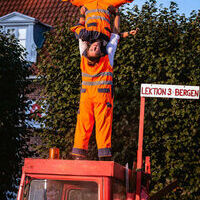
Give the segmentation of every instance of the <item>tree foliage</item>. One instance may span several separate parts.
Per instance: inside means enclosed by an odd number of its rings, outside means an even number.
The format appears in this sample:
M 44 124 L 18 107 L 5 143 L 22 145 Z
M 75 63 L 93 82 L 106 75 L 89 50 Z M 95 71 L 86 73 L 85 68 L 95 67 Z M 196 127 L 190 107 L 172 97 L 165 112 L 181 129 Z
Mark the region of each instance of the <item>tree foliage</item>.
M 0 143 L 0 193 L 1 199 L 5 199 L 9 196 L 13 197 L 12 196 L 17 190 L 16 186 L 20 185 L 19 184 L 19 180 L 21 173 L 22 159 L 28 155 L 28 148 L 26 144 L 26 138 L 28 137 L 28 133 L 25 122 L 26 117 L 25 112 L 28 107 L 26 95 L 28 91 L 26 89 L 29 81 L 25 78 L 29 75 L 27 64 L 23 56 L 23 50 L 17 43 L 15 39 L 1 33 L 0 36 L 0 134 L 1 138 Z M 12 193 L 8 193 L 9 190 Z
M 176 4 L 172 2 L 169 8 L 156 7 L 155 0 L 150 0 L 144 4 L 141 10 L 136 7 L 126 9 L 126 13 L 121 12 L 121 30 L 123 31 L 138 27 L 140 31 L 136 37 L 130 37 L 120 41 L 115 58 L 114 71 L 115 98 L 114 103 L 114 114 L 112 139 L 113 159 L 122 164 L 136 160 L 137 142 L 140 100 L 140 87 L 141 83 L 167 84 L 182 85 L 199 85 L 200 81 L 200 59 L 199 55 L 200 51 L 200 26 L 199 15 L 194 11 L 188 19 L 183 15 L 177 13 L 178 8 Z M 179 179 L 179 189 L 165 198 L 167 199 L 199 199 L 199 177 L 200 173 L 199 166 L 199 145 L 200 141 L 199 136 L 199 117 L 200 109 L 198 100 L 160 99 L 146 99 L 144 137 L 144 156 L 151 155 L 152 182 L 152 192 L 156 192 L 174 179 Z M 80 62 L 80 56 L 78 50 L 78 43 L 72 34 L 69 30 L 69 24 L 59 25 L 54 32 L 48 34 L 44 51 L 41 56 L 41 62 L 39 66 L 39 80 L 45 87 L 43 93 L 44 98 L 41 102 L 43 105 L 43 111 L 46 115 L 38 120 L 44 125 L 38 132 L 43 142 L 38 148 L 38 152 L 42 152 L 44 157 L 47 155 L 47 149 L 53 146 L 57 146 L 61 148 L 62 158 L 68 158 L 73 145 L 73 138 L 76 121 L 76 113 L 78 109 L 79 94 L 81 79 L 81 73 L 79 68 Z M 89 159 L 97 159 L 97 153 L 94 134 L 90 143 Z

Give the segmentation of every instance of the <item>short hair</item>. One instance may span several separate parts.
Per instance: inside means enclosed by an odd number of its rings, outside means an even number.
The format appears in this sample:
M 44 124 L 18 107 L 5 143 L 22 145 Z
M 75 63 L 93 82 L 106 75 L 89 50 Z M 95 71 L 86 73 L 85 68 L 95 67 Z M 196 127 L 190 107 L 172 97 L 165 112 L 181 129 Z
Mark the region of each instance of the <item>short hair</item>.
M 87 60 L 89 66 L 93 66 L 97 63 L 98 63 L 101 57 L 105 55 L 105 49 L 106 49 L 104 45 L 103 46 L 103 41 L 99 40 L 97 40 L 93 42 L 100 41 L 101 45 L 100 50 L 101 48 L 100 54 L 99 54 L 96 56 L 88 56 L 88 52 L 90 47 L 92 43 L 88 43 L 86 50 Z

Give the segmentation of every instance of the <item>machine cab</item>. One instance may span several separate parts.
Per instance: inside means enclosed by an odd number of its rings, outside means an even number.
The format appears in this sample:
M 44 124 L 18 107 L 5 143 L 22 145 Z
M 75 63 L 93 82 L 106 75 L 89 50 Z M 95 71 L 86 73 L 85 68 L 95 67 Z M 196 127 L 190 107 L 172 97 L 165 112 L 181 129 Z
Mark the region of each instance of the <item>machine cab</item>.
M 123 200 L 127 199 L 125 179 L 126 168 L 112 161 L 96 161 L 74 160 L 62 160 L 40 159 L 34 159 L 26 158 L 25 161 L 17 200 L 112 200 Z

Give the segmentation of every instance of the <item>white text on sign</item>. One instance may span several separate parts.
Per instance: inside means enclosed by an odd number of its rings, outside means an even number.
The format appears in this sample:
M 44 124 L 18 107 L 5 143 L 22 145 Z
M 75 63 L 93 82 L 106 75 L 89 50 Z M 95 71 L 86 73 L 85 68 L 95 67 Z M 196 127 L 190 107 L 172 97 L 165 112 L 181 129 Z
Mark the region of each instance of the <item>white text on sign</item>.
M 169 85 L 151 84 L 142 84 L 141 87 L 141 97 L 152 97 L 171 98 L 175 98 L 192 99 L 199 99 L 199 86 L 191 86 L 173 85 Z

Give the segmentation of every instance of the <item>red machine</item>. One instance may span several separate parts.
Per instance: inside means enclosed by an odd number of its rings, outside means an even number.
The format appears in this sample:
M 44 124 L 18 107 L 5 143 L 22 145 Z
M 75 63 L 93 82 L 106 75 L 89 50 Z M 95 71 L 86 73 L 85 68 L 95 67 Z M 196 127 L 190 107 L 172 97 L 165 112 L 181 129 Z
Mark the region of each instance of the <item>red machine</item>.
M 142 156 L 143 142 L 144 113 L 145 109 L 145 97 L 177 98 L 188 99 L 199 99 L 199 87 L 195 86 L 158 85 L 154 84 L 141 84 L 141 98 L 140 119 L 139 136 L 138 141 L 137 164 L 133 162 L 133 169 L 131 170 L 112 161 L 95 161 L 73 160 L 63 160 L 59 159 L 59 151 L 56 149 L 50 152 L 50 158 L 57 158 L 55 159 L 25 159 L 17 200 L 151 200 L 162 199 L 162 196 L 171 191 L 177 187 L 177 181 L 175 181 L 151 197 L 149 195 L 150 173 L 150 157 L 146 157 L 145 164 L 145 171 L 142 170 L 143 162 Z
M 134 186 L 136 186 L 135 179 L 135 171 L 130 170 L 112 161 L 96 161 L 74 160 L 48 159 L 34 159 L 26 158 L 24 164 L 20 186 L 18 194 L 17 200 L 126 200 L 131 200 L 135 199 L 135 191 Z M 146 181 L 146 185 L 142 187 L 141 199 L 146 200 L 148 199 L 148 181 Z M 150 165 L 145 168 L 149 169 Z

